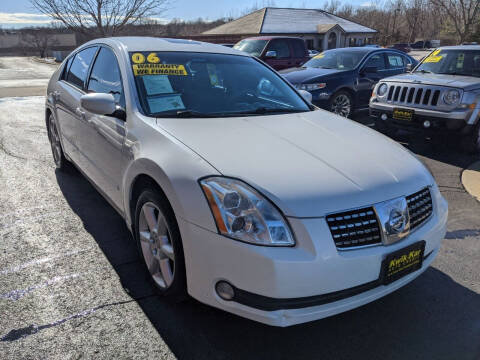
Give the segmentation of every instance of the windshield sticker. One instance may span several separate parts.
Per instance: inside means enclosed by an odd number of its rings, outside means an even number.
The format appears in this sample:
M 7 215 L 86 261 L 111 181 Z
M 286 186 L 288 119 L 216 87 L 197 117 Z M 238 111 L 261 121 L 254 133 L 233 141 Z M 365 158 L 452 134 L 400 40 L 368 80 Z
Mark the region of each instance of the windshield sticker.
M 314 55 L 314 59 L 320 59 L 324 57 L 325 56 L 322 52 L 321 54 L 319 54 L 315 56 Z
M 443 57 L 443 55 L 438 55 L 441 51 L 441 49 L 437 49 L 439 50 L 436 50 L 427 57 L 425 59 L 423 62 L 426 63 L 436 63 L 440 61 Z
M 167 75 L 146 75 L 142 77 L 144 86 L 146 91 L 146 95 L 152 95 L 165 94 L 174 93 L 173 89 Z
M 456 68 L 458 69 L 462 69 L 464 65 L 464 61 L 465 55 L 464 53 L 460 53 L 459 55 L 458 53 Z
M 185 109 L 183 102 L 180 95 L 173 95 L 171 96 L 158 97 L 152 98 L 148 98 L 147 100 L 151 113 L 156 113 L 163 112 L 171 110 L 181 110 Z
M 171 75 L 184 76 L 188 75 L 185 69 L 184 65 L 174 64 L 155 64 L 145 63 L 143 64 L 136 64 L 132 65 L 133 71 L 135 76 L 148 75 Z
M 132 62 L 136 64 L 141 64 L 145 62 L 145 56 L 141 53 L 134 53 L 131 58 Z

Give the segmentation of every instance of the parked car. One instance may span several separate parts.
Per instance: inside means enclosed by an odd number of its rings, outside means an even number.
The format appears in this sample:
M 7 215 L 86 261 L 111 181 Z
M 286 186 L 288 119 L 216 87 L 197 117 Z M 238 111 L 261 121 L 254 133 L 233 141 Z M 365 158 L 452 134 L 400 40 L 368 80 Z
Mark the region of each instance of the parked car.
M 267 36 L 247 38 L 235 44 L 234 49 L 240 50 L 245 52 L 262 60 L 278 71 L 279 70 L 289 68 L 301 65 L 310 59 L 308 51 L 305 42 L 302 38 L 292 37 Z
M 410 47 L 413 49 L 423 49 L 427 48 L 427 49 L 432 47 L 431 44 L 432 43 L 428 40 L 419 40 L 414 43 L 410 44 Z
M 402 52 L 390 49 L 380 49 L 369 47 L 357 47 L 355 48 L 344 48 L 328 50 L 313 58 L 301 67 L 286 70 L 279 72 L 298 89 L 307 90 L 312 94 L 312 102 L 316 105 L 342 116 L 349 117 L 354 111 L 367 109 L 372 90 L 376 83 L 382 78 L 405 72 L 408 64 L 416 65 L 416 60 Z
M 47 89 L 46 122 L 55 164 L 60 171 L 68 168 L 70 162 L 76 165 L 124 218 L 136 241 L 148 275 L 160 295 L 177 299 L 189 294 L 201 302 L 250 319 L 276 326 L 286 326 L 322 318 L 354 308 L 384 296 L 407 284 L 428 268 L 437 255 L 446 230 L 448 207 L 429 171 L 410 152 L 373 130 L 314 107 L 277 73 L 257 59 L 234 49 L 201 42 L 159 38 L 117 37 L 90 41 L 74 51 L 52 76 Z M 412 307 L 422 298 L 408 297 Z
M 320 52 L 321 51 L 309 49 L 308 52 L 310 58 L 315 56 L 319 54 Z
M 408 53 L 411 51 L 411 48 L 409 44 L 407 43 L 398 43 L 391 45 L 389 48 L 398 50 L 403 52 Z
M 379 82 L 375 88 L 370 103 L 370 114 L 376 118 L 377 129 L 392 135 L 396 130 L 401 129 L 423 134 L 434 135 L 446 134 L 450 137 L 454 135 L 460 138 L 460 144 L 466 152 L 480 152 L 480 45 L 442 47 L 430 53 L 411 73 L 387 78 Z

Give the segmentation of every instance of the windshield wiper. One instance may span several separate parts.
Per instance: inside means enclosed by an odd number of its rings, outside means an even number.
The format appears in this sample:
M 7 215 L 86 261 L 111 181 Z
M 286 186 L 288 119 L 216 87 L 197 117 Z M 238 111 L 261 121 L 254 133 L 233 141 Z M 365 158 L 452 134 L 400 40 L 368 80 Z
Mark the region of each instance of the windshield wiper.
M 273 113 L 289 113 L 304 112 L 304 110 L 297 109 L 277 108 L 270 108 L 260 107 L 252 111 L 238 112 L 233 113 L 231 114 L 240 115 L 251 115 Z
M 188 118 L 207 118 L 218 117 L 222 114 L 209 113 L 205 113 L 192 110 L 181 110 L 174 113 L 162 113 L 164 112 L 156 113 L 152 114 L 152 116 L 159 117 L 169 117 Z
M 432 71 L 422 69 L 420 70 L 415 71 L 415 72 L 426 73 L 432 73 Z

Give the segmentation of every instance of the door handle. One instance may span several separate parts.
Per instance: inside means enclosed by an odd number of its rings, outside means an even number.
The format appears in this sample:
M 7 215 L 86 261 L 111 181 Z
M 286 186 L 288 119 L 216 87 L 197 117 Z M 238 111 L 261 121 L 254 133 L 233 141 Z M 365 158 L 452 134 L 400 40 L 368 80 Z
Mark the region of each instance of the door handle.
M 80 109 L 82 108 L 77 107 L 76 110 L 76 114 L 82 118 L 84 121 L 86 117 L 85 115 L 86 115 L 84 111 L 82 110 Z

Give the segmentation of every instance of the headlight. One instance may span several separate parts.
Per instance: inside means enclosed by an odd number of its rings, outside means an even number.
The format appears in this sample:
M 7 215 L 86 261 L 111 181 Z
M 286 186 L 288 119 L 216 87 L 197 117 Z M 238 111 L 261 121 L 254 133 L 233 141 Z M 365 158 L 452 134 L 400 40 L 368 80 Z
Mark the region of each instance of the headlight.
M 280 246 L 290 246 L 295 244 L 292 234 L 286 221 L 276 207 L 254 189 L 241 181 L 229 178 L 221 177 L 210 177 L 200 181 L 201 186 L 205 194 L 214 217 L 218 229 L 221 234 L 232 238 L 257 245 Z
M 448 90 L 448 91 L 444 93 L 443 98 L 444 102 L 448 105 L 452 105 L 457 103 L 460 99 L 460 92 L 457 90 Z
M 388 88 L 387 84 L 383 83 L 378 87 L 376 94 L 377 92 L 377 96 L 384 96 L 387 92 Z
M 312 91 L 325 88 L 326 87 L 326 83 L 313 83 L 311 84 L 299 84 L 297 85 L 297 89 L 301 90 Z

